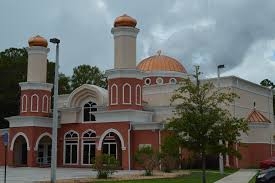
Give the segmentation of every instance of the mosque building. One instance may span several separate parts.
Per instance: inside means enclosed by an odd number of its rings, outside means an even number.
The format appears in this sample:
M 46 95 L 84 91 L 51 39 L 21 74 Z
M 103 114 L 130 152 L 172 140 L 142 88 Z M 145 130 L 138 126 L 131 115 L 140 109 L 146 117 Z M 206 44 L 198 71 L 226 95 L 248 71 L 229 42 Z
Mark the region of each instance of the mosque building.
M 127 15 L 123 15 L 116 18 L 111 30 L 114 40 L 114 68 L 106 71 L 108 82 L 108 90 L 88 83 L 77 88 L 69 94 L 59 96 L 58 101 L 59 118 L 57 144 L 57 167 L 90 167 L 92 159 L 97 155 L 103 153 L 115 156 L 120 163 L 122 169 L 129 170 L 138 167 L 134 160 L 134 154 L 141 146 L 150 146 L 156 150 L 160 150 L 165 131 L 164 124 L 168 117 L 172 117 L 175 106 L 170 104 L 170 99 L 178 85 L 179 80 L 189 75 L 180 61 L 159 52 L 157 54 L 144 59 L 137 65 L 136 56 L 136 39 L 140 30 L 137 27 L 137 20 Z M 36 36 L 29 39 L 27 81 L 19 83 L 21 88 L 20 115 L 6 118 L 9 122 L 8 166 L 44 167 L 49 165 L 51 160 L 52 117 L 51 116 L 52 84 L 46 82 L 47 66 L 47 55 L 49 51 L 47 40 L 40 36 Z M 259 161 L 271 157 L 274 150 L 274 133 L 273 95 L 272 90 L 235 76 L 220 77 L 220 87 L 230 88 L 241 97 L 228 107 L 233 116 L 246 118 L 249 122 L 249 133 L 241 135 L 241 143 L 233 146 L 241 152 L 243 158 L 239 160 L 234 157 L 228 156 L 224 159 L 225 165 L 233 167 L 244 168 L 258 166 Z M 4 145 L 0 139 L 0 154 L 4 154 Z M 4 156 L 0 156 L 0 165 L 4 165 Z M 217 85 L 217 78 L 207 79 Z

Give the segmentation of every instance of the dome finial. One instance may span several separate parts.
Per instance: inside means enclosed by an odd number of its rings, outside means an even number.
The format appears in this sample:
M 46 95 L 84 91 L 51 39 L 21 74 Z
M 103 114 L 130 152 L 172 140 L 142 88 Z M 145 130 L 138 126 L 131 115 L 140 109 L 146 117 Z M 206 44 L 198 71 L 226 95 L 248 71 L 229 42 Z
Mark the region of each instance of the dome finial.
M 123 15 L 116 18 L 114 22 L 114 27 L 121 27 L 125 26 L 130 27 L 135 27 L 137 23 L 137 21 L 133 18 L 127 15 L 128 14 L 123 14 Z
M 38 46 L 47 47 L 48 45 L 48 44 L 47 40 L 39 35 L 36 36 L 32 37 L 28 40 L 28 42 L 30 47 L 34 46 Z

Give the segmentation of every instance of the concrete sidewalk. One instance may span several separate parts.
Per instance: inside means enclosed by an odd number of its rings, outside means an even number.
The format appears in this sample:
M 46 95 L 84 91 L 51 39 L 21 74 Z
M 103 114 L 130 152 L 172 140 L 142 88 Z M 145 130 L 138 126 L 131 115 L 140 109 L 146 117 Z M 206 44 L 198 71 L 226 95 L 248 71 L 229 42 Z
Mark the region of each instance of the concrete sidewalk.
M 215 182 L 216 183 L 248 183 L 251 178 L 257 173 L 257 170 L 253 169 L 242 169 L 238 171 L 228 176 L 227 176 L 220 180 Z
M 50 168 L 38 168 L 24 167 L 12 168 L 8 167 L 7 170 L 7 183 L 30 183 L 38 181 L 49 181 L 51 173 Z M 90 168 L 57 168 L 56 175 L 56 176 L 58 180 L 63 179 L 72 179 L 81 178 L 96 177 L 97 172 L 94 171 Z M 135 170 L 127 171 L 129 170 L 121 170 L 116 172 L 114 175 L 117 176 L 133 175 L 137 174 L 141 174 L 141 171 Z M 0 167 L 0 183 L 4 183 L 4 167 Z

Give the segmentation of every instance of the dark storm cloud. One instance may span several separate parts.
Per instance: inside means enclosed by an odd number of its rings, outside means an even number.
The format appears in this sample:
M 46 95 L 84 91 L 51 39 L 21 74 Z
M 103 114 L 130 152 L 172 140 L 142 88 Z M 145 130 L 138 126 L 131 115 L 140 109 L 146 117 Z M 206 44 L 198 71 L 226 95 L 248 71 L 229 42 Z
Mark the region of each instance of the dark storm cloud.
M 233 68 L 237 66 L 242 62 L 250 47 L 257 41 L 275 39 L 275 13 L 274 9 L 275 5 L 275 1 L 241 0 L 232 0 L 228 1 L 224 0 L 209 0 L 208 5 L 199 4 L 201 5 L 200 9 L 205 12 L 204 16 L 191 18 L 195 25 L 201 17 L 213 23 L 205 27 L 194 29 L 184 29 L 174 33 L 165 41 L 161 45 L 157 44 L 152 44 L 150 49 L 154 49 L 159 46 L 164 48 L 169 53 L 185 61 L 189 69 L 194 62 L 194 55 L 200 54 L 205 58 L 202 58 L 203 62 L 200 62 L 204 70 L 209 72 L 213 72 L 218 64 L 226 64 L 228 68 Z M 189 18 L 189 17 L 185 15 L 185 8 L 190 10 L 187 3 L 175 16 Z

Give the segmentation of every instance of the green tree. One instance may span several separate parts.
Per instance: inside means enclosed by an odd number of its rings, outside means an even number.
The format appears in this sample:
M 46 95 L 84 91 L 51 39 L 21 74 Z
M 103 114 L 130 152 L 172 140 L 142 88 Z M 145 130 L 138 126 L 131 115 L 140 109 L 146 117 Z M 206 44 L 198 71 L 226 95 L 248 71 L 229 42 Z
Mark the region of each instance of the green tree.
M 20 89 L 18 83 L 26 80 L 27 76 L 27 52 L 25 48 L 20 49 L 16 48 L 10 48 L 0 52 L 0 104 L 1 102 L 0 109 L 0 123 L 4 124 L 0 126 L 6 126 L 7 122 L 4 117 L 16 115 L 19 113 Z
M 0 123 L 4 123 L 6 127 L 7 121 L 3 118 L 10 116 L 19 115 L 20 95 L 20 90 L 19 83 L 27 81 L 27 64 L 28 54 L 26 48 L 10 48 L 0 52 L 0 79 L 1 77 L 0 84 Z M 54 67 L 54 62 L 48 62 L 47 82 L 53 83 Z
M 273 82 L 268 79 L 265 79 L 260 82 L 261 85 L 272 89 L 275 88 L 275 86 Z
M 260 82 L 261 85 L 271 89 L 274 89 L 275 87 L 274 83 L 268 79 L 265 79 Z M 275 113 L 275 95 L 273 95 L 273 113 Z
M 173 103 L 177 102 L 175 109 L 175 114 L 173 118 L 169 119 L 169 123 L 167 124 L 167 128 L 173 131 L 177 140 L 179 140 L 181 146 L 186 148 L 192 152 L 197 153 L 201 156 L 202 162 L 202 182 L 205 183 L 206 179 L 205 171 L 206 167 L 206 155 L 222 153 L 226 153 L 240 157 L 240 154 L 231 146 L 226 147 L 225 143 L 219 145 L 219 140 L 226 141 L 231 144 L 238 143 L 242 132 L 246 132 L 248 129 L 248 123 L 243 119 L 232 117 L 228 110 L 224 108 L 229 105 L 237 96 L 236 94 L 231 92 L 230 89 L 224 90 L 215 89 L 213 83 L 207 82 L 201 83 L 199 79 L 200 74 L 198 65 L 194 75 L 195 81 L 193 81 L 189 78 L 183 79 L 181 84 L 174 95 L 172 96 L 171 101 Z
M 99 68 L 95 66 L 91 67 L 90 65 L 85 65 L 85 64 L 74 68 L 72 77 L 71 82 L 72 89 L 74 89 L 82 85 L 83 84 L 91 84 L 96 85 L 101 87 L 106 88 L 107 84 L 106 79 L 104 75 L 99 69 Z
M 71 92 L 70 79 L 71 78 L 62 73 L 59 73 L 59 89 L 58 93 L 61 94 L 67 94 Z

